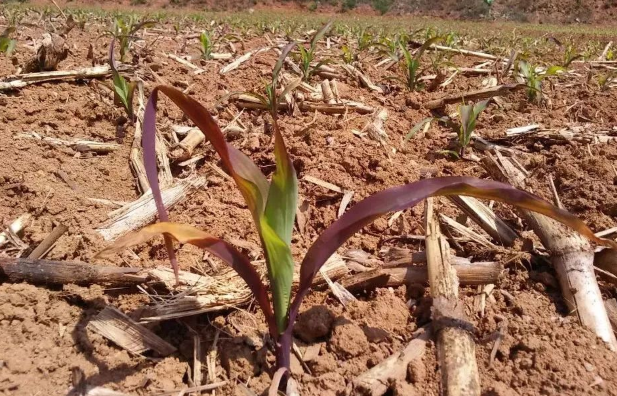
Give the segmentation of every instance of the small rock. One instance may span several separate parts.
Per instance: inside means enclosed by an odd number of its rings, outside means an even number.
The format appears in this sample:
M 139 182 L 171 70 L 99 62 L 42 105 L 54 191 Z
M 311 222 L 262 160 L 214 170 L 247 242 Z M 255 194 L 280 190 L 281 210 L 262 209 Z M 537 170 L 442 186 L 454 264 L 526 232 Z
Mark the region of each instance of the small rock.
M 248 141 L 247 143 L 249 150 L 253 151 L 257 151 L 260 147 L 261 143 L 260 144 L 259 136 L 255 134 L 253 134 L 248 137 Z
M 519 396 L 519 393 L 518 393 L 513 389 L 502 382 L 497 381 L 492 384 L 492 386 L 487 390 L 490 391 L 486 394 L 490 394 L 494 396 Z
M 404 381 L 399 380 L 394 383 L 392 395 L 397 396 L 414 396 L 418 395 L 418 396 L 422 394 L 412 385 Z
M 311 343 L 320 338 L 327 336 L 330 332 L 334 319 L 334 317 L 330 310 L 325 306 L 314 306 L 309 309 L 300 315 L 294 326 L 294 333 L 302 340 L 306 342 Z
M 426 377 L 426 367 L 421 360 L 412 360 L 409 364 L 407 368 L 407 378 L 409 382 L 416 385 L 420 385 L 425 381 Z
M 6 362 L 8 369 L 13 373 L 30 373 L 33 368 L 33 361 L 25 356 L 11 356 Z
M 527 337 L 526 337 L 520 341 L 519 346 L 522 350 L 529 351 L 536 351 L 540 349 L 542 345 L 541 339 L 535 336 L 529 336 Z
M 345 359 L 358 356 L 368 350 L 370 345 L 364 332 L 360 326 L 343 317 L 341 317 L 336 320 L 332 332 L 332 336 L 329 345 L 331 350 L 341 359 Z

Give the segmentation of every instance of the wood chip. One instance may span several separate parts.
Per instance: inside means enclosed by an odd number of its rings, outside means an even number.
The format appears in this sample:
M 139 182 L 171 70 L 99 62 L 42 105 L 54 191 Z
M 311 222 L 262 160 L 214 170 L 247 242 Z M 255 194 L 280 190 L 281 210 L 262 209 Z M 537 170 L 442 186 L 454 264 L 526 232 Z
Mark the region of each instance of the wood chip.
M 313 361 L 318 358 L 321 348 L 322 344 L 321 343 L 317 343 L 307 346 L 306 348 L 303 355 L 303 359 L 306 363 L 307 362 Z
M 320 186 L 322 187 L 341 194 L 344 194 L 344 190 L 340 187 L 328 182 L 322 180 L 318 178 L 308 175 L 307 175 L 303 177 L 303 180 L 307 181 Z
M 148 192 L 135 201 L 125 206 L 110 213 L 110 219 L 99 227 L 97 230 L 107 242 L 113 240 L 126 233 L 138 229 L 154 221 L 157 214 L 156 206 L 151 191 Z M 161 189 L 161 193 L 164 206 L 168 209 L 172 207 L 179 202 L 205 185 L 207 178 L 197 176 L 181 180 L 170 186 Z
M 11 233 L 20 234 L 25 227 L 30 223 L 32 217 L 29 213 L 25 213 L 20 216 L 12 222 L 8 227 Z M 0 247 L 4 245 L 9 241 L 9 237 L 5 230 L 4 232 L 0 232 Z
M 152 349 L 163 357 L 175 352 L 176 348 L 140 324 L 135 322 L 125 314 L 113 307 L 107 306 L 92 320 L 88 323 L 87 328 L 98 333 L 107 338 L 119 346 L 134 354 L 139 354 Z

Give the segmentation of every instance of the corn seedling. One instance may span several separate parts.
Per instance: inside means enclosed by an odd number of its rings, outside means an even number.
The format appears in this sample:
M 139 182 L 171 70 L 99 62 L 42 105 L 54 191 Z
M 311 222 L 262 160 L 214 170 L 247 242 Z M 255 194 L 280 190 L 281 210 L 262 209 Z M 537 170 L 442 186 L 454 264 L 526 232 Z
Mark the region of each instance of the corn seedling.
M 566 47 L 564 51 L 563 60 L 561 67 L 566 68 L 568 68 L 573 61 L 579 59 L 583 58 L 583 55 L 579 53 L 579 54 L 575 53 L 575 51 L 573 46 L 570 42 Z
M 541 100 L 542 96 L 542 81 L 547 77 L 555 75 L 565 69 L 560 66 L 549 66 L 544 73 L 539 72 L 535 66 L 531 65 L 526 61 L 520 60 L 518 63 L 518 70 L 524 81 L 527 87 L 526 91 L 529 102 L 537 102 Z
M 365 28 L 364 28 L 358 32 L 357 41 L 357 45 L 358 51 L 363 51 L 367 50 L 373 46 L 374 42 L 374 38 L 372 34 Z
M 401 46 L 406 46 L 406 43 L 402 43 L 402 41 L 398 35 L 395 35 L 394 38 L 387 37 L 383 37 L 379 42 L 374 44 L 380 54 L 394 61 L 400 61 L 400 53 L 399 51 Z
M 318 41 L 322 38 L 331 27 L 332 25 L 332 21 L 330 21 L 314 34 L 310 41 L 310 46 L 308 50 L 302 45 L 299 46 L 299 58 L 300 68 L 303 74 L 303 80 L 308 81 L 310 78 L 320 66 L 326 63 L 326 61 L 320 61 L 314 67 L 312 64 L 314 60 L 316 50 Z
M 357 57 L 347 45 L 343 45 L 342 48 L 342 55 L 341 57 L 344 63 L 349 64 L 353 63 L 357 58 Z
M 311 290 L 313 279 L 332 254 L 353 235 L 385 214 L 410 208 L 431 196 L 463 195 L 509 203 L 524 209 L 535 211 L 555 219 L 573 228 L 596 243 L 615 247 L 617 243 L 599 238 L 577 217 L 531 194 L 499 182 L 468 177 L 447 177 L 427 179 L 381 191 L 357 203 L 322 233 L 308 250 L 299 267 L 299 285 L 293 299 L 291 290 L 294 271 L 294 263 L 290 248 L 295 219 L 298 189 L 297 177 L 280 131 L 275 127 L 274 157 L 276 167 L 271 182 L 246 155 L 226 142 L 221 130 L 210 114 L 200 103 L 173 87 L 158 86 L 153 89 L 145 110 L 143 143 L 144 163 L 161 222 L 149 226 L 121 238 L 99 255 L 116 252 L 163 234 L 174 271 L 178 274 L 178 266 L 173 247 L 173 241 L 192 244 L 206 250 L 231 266 L 247 284 L 264 314 L 275 349 L 276 372 L 289 372 L 293 326 L 303 299 Z M 156 106 L 159 92 L 165 94 L 204 132 L 243 196 L 252 215 L 265 254 L 269 285 L 264 284 L 249 259 L 230 244 L 190 225 L 169 222 L 167 212 L 162 202 L 158 179 L 155 147 L 156 123 Z M 273 385 L 284 389 L 287 376 L 279 385 L 274 381 Z
M 8 56 L 10 56 L 14 50 L 16 46 L 17 42 L 16 40 L 11 38 L 11 34 L 15 31 L 15 27 L 9 25 L 3 32 L 0 36 L 0 53 L 4 53 Z
M 133 108 L 133 100 L 136 84 L 133 82 L 128 82 L 118 71 L 116 67 L 114 55 L 114 46 L 115 40 L 112 40 L 110 46 L 109 63 L 112 73 L 114 89 L 114 101 L 117 105 L 121 105 L 125 110 L 130 121 L 133 121 L 134 117 Z
M 466 147 L 470 144 L 472 134 L 475 130 L 476 124 L 478 117 L 487 106 L 489 100 L 485 100 L 472 105 L 461 105 L 458 109 L 458 113 L 460 121 L 460 125 L 457 131 L 459 149 L 458 153 L 460 157 L 464 157 Z
M 445 124 L 456 132 L 458 140 L 458 151 L 446 150 L 441 150 L 438 152 L 445 154 L 449 154 L 457 158 L 464 158 L 465 150 L 471 141 L 471 137 L 475 129 L 477 120 L 480 114 L 484 111 L 488 104 L 489 100 L 485 100 L 472 105 L 462 105 L 458 107 L 458 112 L 460 123 L 456 123 L 448 117 L 442 117 L 438 118 L 432 117 L 427 117 L 415 125 L 405 137 L 405 142 L 414 137 L 418 132 L 433 121 L 436 120 Z
M 116 15 L 111 29 L 106 33 L 119 42 L 120 61 L 123 62 L 130 48 L 131 43 L 136 39 L 135 35 L 140 29 L 153 26 L 157 23 L 153 21 L 146 21 L 138 22 L 136 15 L 130 15 L 127 17 L 119 15 Z
M 391 77 L 390 79 L 398 80 L 405 85 L 405 87 L 412 91 L 423 89 L 423 85 L 418 81 L 421 73 L 419 69 L 420 67 L 420 59 L 424 52 L 434 43 L 442 39 L 439 37 L 435 37 L 428 40 L 426 40 L 413 56 L 411 54 L 407 48 L 407 46 L 401 42 L 399 42 L 399 46 L 402 53 L 404 62 L 403 67 L 404 79 L 397 77 Z
M 264 94 L 253 92 L 241 92 L 233 93 L 227 96 L 241 95 L 248 95 L 257 99 L 260 103 L 264 105 L 271 115 L 276 130 L 278 127 L 277 123 L 278 117 L 278 109 L 287 94 L 291 92 L 301 83 L 301 79 L 297 79 L 296 81 L 289 84 L 285 87 L 281 93 L 277 95 L 276 87 L 278 82 L 278 78 L 285 59 L 296 44 L 295 42 L 291 42 L 284 47 L 276 63 L 272 73 L 272 79 L 270 83 L 266 84 Z
M 598 86 L 601 91 L 605 91 L 609 89 L 611 83 L 617 80 L 617 72 L 613 71 L 614 72 L 604 74 L 600 74 L 597 78 L 597 82 Z
M 210 35 L 207 31 L 202 31 L 199 38 L 200 44 L 200 49 L 202 57 L 202 58 L 207 60 L 211 59 L 213 50 L 213 41 Z

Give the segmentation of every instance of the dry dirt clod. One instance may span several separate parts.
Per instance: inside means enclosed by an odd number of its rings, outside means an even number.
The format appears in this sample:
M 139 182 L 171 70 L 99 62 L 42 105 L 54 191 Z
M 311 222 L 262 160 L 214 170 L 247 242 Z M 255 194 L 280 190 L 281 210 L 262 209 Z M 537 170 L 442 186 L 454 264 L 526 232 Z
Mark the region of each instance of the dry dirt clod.
M 57 70 L 58 64 L 67 58 L 69 53 L 69 49 L 64 38 L 54 33 L 44 33 L 43 38 L 38 47 L 35 56 L 27 62 L 23 69 L 24 73 Z
M 320 338 L 327 336 L 330 332 L 332 328 L 334 320 L 334 314 L 325 306 L 314 306 L 299 315 L 299 317 L 294 326 L 294 334 L 304 341 L 310 343 L 315 341 Z
M 343 360 L 355 357 L 367 351 L 369 347 L 369 342 L 362 328 L 356 324 L 344 317 L 340 317 L 335 320 L 329 345 L 330 349 L 336 354 L 338 358 Z

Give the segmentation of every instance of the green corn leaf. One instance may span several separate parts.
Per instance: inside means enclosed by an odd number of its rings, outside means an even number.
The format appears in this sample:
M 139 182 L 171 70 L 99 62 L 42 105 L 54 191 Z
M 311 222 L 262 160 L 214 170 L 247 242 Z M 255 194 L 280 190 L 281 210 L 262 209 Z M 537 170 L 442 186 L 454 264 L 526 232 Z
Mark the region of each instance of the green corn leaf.
M 521 74 L 525 77 L 529 76 L 529 65 L 526 61 L 522 60 L 519 60 L 518 65 L 518 69 Z
M 275 121 L 274 126 L 275 139 L 274 148 L 276 167 L 269 189 L 268 197 L 261 224 L 263 244 L 266 250 L 267 261 L 271 278 L 275 317 L 279 331 L 283 332 L 287 324 L 287 316 L 291 295 L 291 288 L 294 270 L 294 263 L 290 247 L 297 206 L 298 184 L 296 173 L 291 160 L 287 152 L 284 141 L 277 124 Z
M 461 132 L 463 136 L 467 134 L 468 133 L 470 124 L 472 120 L 473 114 L 473 105 L 461 105 L 459 108 L 459 115 L 461 122 Z
M 320 30 L 315 33 L 310 42 L 310 48 L 311 54 L 315 49 L 318 42 L 330 29 L 333 23 L 333 21 L 329 21 L 328 23 L 323 26 Z
M 129 36 L 133 36 L 136 32 L 143 28 L 148 28 L 153 27 L 157 25 L 157 21 L 144 21 L 132 27 L 128 34 Z
M 544 74 L 544 76 L 552 76 L 557 74 L 566 70 L 564 67 L 560 66 L 552 66 L 548 68 Z
M 415 125 L 405 137 L 405 141 L 409 140 L 414 136 L 427 124 L 431 122 L 434 118 L 432 117 L 427 117 Z
M 273 70 L 272 77 L 272 82 L 275 89 L 278 81 L 278 76 L 283 65 L 284 61 L 290 52 L 294 47 L 297 44 L 294 42 L 290 42 L 285 46 L 281 52 L 281 54 L 278 59 Z
M 0 53 L 4 52 L 7 56 L 11 55 L 16 45 L 17 41 L 8 37 L 0 36 Z
M 419 59 L 427 49 L 435 43 L 440 41 L 443 40 L 443 36 L 438 36 L 429 39 L 425 41 L 421 47 L 419 48 L 414 57 L 415 59 Z
M 283 333 L 288 323 L 288 312 L 290 303 L 294 269 L 294 263 L 289 245 L 285 243 L 268 223 L 268 219 L 264 216 L 261 221 L 261 236 L 262 244 L 265 250 L 266 260 L 271 288 L 275 320 L 278 332 Z

